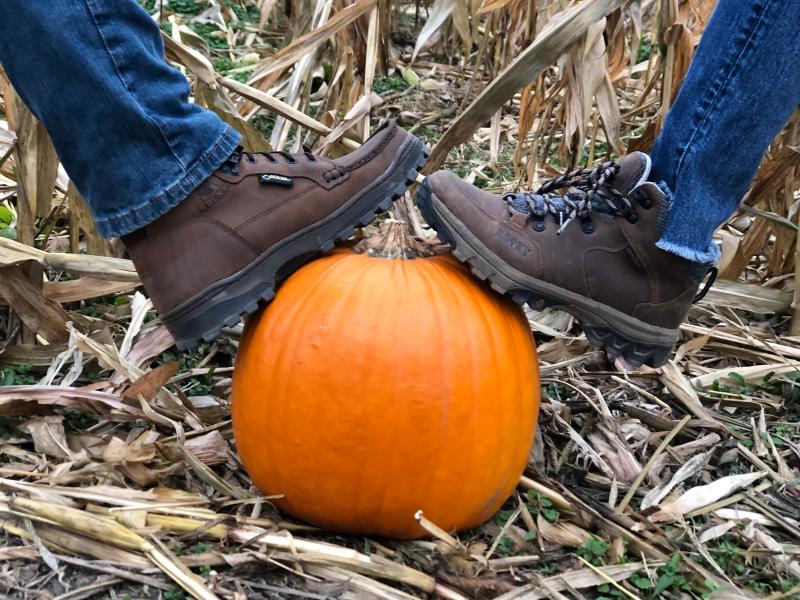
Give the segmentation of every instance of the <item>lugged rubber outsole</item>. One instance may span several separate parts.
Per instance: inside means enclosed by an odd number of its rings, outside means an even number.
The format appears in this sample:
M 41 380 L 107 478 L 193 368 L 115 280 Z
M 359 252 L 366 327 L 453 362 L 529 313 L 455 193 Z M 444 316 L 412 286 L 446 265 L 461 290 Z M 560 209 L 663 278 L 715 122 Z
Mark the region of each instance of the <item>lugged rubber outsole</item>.
M 238 272 L 215 283 L 209 288 L 160 317 L 175 338 L 179 350 L 191 349 L 201 342 L 215 340 L 224 326 L 232 326 L 274 298 L 276 286 L 298 268 L 320 253 L 332 250 L 336 242 L 348 240 L 358 227 L 364 227 L 372 223 L 378 214 L 389 209 L 394 201 L 401 197 L 416 179 L 428 155 L 427 149 L 419 139 L 412 137 L 404 145 L 394 163 L 384 172 L 385 176 L 368 189 L 354 202 L 326 220 L 318 222 L 266 252 L 254 262 Z
M 454 224 L 449 223 L 437 213 L 433 205 L 434 197 L 429 180 L 426 178 L 419 188 L 416 197 L 417 205 L 426 221 L 437 233 L 440 240 L 450 246 L 455 257 L 467 265 L 478 279 L 485 281 L 497 292 L 508 296 L 519 305 L 527 303 L 532 306 L 551 306 L 560 308 L 572 314 L 582 322 L 584 331 L 588 340 L 610 354 L 620 356 L 633 366 L 648 365 L 654 367 L 659 367 L 666 363 L 673 349 L 674 341 L 667 343 L 653 343 L 638 339 L 624 333 L 608 318 L 608 310 L 605 317 L 595 319 L 591 310 L 582 309 L 536 290 L 523 288 L 477 252 L 451 230 Z M 642 326 L 647 327 L 647 323 L 639 322 Z

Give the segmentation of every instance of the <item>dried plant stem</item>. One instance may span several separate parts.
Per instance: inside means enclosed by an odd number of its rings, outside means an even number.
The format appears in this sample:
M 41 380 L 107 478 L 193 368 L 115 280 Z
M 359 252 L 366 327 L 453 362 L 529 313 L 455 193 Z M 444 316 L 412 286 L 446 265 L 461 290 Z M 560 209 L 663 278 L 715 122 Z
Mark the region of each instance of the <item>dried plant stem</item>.
M 744 492 L 747 497 L 745 502 L 758 510 L 788 532 L 795 540 L 800 540 L 800 528 L 790 523 L 782 516 L 774 510 L 750 491 Z
M 616 509 L 619 512 L 624 512 L 635 493 L 638 489 L 645 477 L 657 459 L 673 439 L 691 419 L 691 415 L 686 415 L 667 435 L 641 470 L 631 485 L 630 488 Z
M 291 76 L 287 96 L 287 104 L 293 107 L 299 102 L 299 94 L 302 83 L 308 77 L 313 53 L 307 53 L 299 59 Z M 276 149 L 282 148 L 287 137 L 289 129 L 284 115 L 279 114 L 275 121 L 270 140 L 271 146 Z M 332 6 L 332 0 L 316 0 L 314 7 L 314 14 L 311 25 L 312 29 L 317 28 L 328 20 Z
M 370 13 L 369 20 L 364 75 L 364 87 L 363 96 L 369 96 L 372 92 L 374 78 L 378 60 L 378 52 L 379 38 L 378 34 L 379 24 L 379 9 L 377 4 Z M 370 114 L 368 113 L 364 118 L 362 139 L 365 140 L 369 137 L 370 131 Z
M 551 488 L 541 484 L 530 478 L 524 475 L 520 477 L 519 486 L 529 490 L 532 490 L 540 494 L 552 502 L 554 507 L 563 511 L 575 512 L 575 506 L 563 496 Z
M 455 538 L 431 521 L 425 517 L 422 510 L 419 510 L 414 516 L 415 519 L 420 526 L 432 536 L 442 541 L 454 551 L 464 554 L 466 553 L 466 548 Z
M 433 251 L 428 243 L 414 236 L 411 232 L 406 221 L 397 219 L 388 219 L 381 224 L 377 233 L 361 241 L 355 248 L 356 252 L 379 258 L 394 259 L 411 259 L 434 255 Z
M 34 261 L 45 267 L 57 270 L 61 270 L 78 275 L 89 275 L 98 279 L 106 279 L 121 282 L 127 281 L 138 282 L 139 278 L 130 260 L 114 258 L 76 254 L 48 252 L 8 239 L 0 237 L 0 266 L 16 265 L 28 261 Z
M 120 548 L 142 552 L 169 576 L 196 598 L 203 600 L 217 600 L 217 596 L 207 589 L 199 578 L 168 556 L 165 549 L 153 544 L 126 527 L 109 518 L 89 513 L 73 508 L 21 497 L 16 497 L 9 503 L 11 507 L 18 509 L 24 514 L 28 513 L 30 518 L 39 519 Z
M 786 485 L 789 481 L 771 468 L 762 460 L 751 451 L 740 443 L 737 446 L 737 451 L 760 470 L 766 472 L 773 481 L 779 485 Z
M 588 568 L 599 575 L 601 577 L 608 583 L 612 585 L 633 600 L 642 600 L 634 594 L 633 594 L 618 584 L 615 580 L 604 573 L 599 569 L 581 556 L 576 555 L 577 558 Z

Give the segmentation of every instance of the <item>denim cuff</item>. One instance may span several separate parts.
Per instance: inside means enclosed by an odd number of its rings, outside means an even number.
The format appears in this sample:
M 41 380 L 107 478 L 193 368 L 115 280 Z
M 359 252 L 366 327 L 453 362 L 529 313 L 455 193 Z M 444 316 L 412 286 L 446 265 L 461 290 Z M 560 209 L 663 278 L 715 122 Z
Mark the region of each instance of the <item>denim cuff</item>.
M 716 265 L 722 255 L 719 246 L 713 242 L 703 250 L 698 250 L 683 244 L 671 241 L 663 237 L 655 244 L 658 248 L 677 255 L 687 260 L 703 264 Z
M 229 157 L 239 144 L 241 137 L 239 133 L 226 124 L 223 132 L 178 179 L 154 196 L 139 204 L 135 204 L 112 216 L 94 216 L 99 233 L 106 238 L 115 237 L 130 233 L 149 224 L 179 204 Z
M 679 256 L 689 261 L 706 265 L 713 265 L 719 261 L 721 253 L 719 246 L 712 241 L 708 242 L 702 240 L 705 234 L 704 228 L 695 226 L 689 227 L 688 222 L 685 218 L 675 222 L 671 228 L 669 226 L 673 211 L 676 207 L 672 192 L 665 181 L 661 181 L 657 184 L 662 193 L 662 197 L 657 224 L 658 231 L 662 234 L 660 239 L 656 242 L 656 247 Z M 676 231 L 681 241 L 676 241 L 674 238 Z

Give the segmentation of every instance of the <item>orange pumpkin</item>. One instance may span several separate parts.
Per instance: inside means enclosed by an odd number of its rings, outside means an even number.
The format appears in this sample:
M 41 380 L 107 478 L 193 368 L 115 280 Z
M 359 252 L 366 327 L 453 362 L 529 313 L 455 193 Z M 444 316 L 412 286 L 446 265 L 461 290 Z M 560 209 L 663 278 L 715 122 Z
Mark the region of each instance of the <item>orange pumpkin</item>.
M 426 534 L 413 518 L 419 509 L 438 526 L 450 531 L 478 526 L 494 514 L 513 491 L 526 463 L 535 432 L 539 403 L 538 363 L 530 328 L 520 309 L 472 277 L 464 266 L 448 255 L 407 260 L 382 258 L 340 249 L 301 268 L 282 285 L 272 303 L 249 322 L 237 356 L 232 398 L 233 427 L 239 455 L 254 483 L 266 495 L 283 495 L 275 504 L 288 513 L 320 527 L 341 532 L 412 538 Z M 379 255 L 398 255 L 385 247 Z

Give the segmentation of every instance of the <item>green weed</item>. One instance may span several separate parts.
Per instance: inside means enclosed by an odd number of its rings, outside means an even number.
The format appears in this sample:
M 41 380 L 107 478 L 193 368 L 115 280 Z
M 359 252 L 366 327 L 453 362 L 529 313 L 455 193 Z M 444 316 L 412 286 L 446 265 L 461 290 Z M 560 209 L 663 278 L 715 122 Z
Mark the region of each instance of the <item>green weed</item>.
M 378 94 L 394 91 L 400 91 L 405 90 L 408 86 L 407 82 L 399 75 L 391 75 L 377 78 L 373 84 L 373 91 Z
M 533 490 L 529 490 L 527 493 L 527 506 L 530 512 L 534 515 L 541 514 L 543 518 L 552 523 L 556 523 L 558 521 L 560 514 L 558 510 L 554 508 L 552 502 L 544 496 Z
M 31 374 L 32 366 L 30 365 L 21 365 L 14 368 L 8 368 L 0 369 L 0 386 L 23 385 L 31 385 L 37 382 L 37 378 Z
M 598 537 L 592 536 L 582 547 L 577 549 L 577 554 L 586 561 L 596 566 L 600 566 L 604 564 L 604 560 L 607 556 L 610 545 L 608 542 Z

